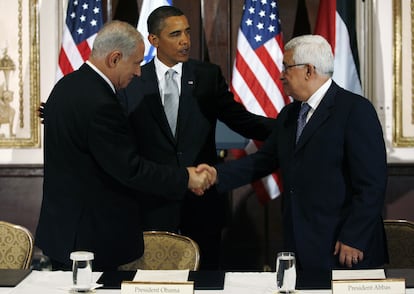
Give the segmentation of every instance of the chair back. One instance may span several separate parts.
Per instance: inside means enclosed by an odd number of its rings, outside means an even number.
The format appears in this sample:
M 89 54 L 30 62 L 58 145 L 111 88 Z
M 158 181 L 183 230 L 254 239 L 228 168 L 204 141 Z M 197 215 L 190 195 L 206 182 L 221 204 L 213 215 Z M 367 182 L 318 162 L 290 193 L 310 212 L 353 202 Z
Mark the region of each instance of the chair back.
M 388 268 L 414 268 L 414 223 L 409 221 L 403 220 L 384 220 L 384 225 L 387 239 L 389 258 L 389 264 L 384 267 Z
M 145 249 L 142 257 L 130 263 L 123 265 L 118 268 L 120 270 L 135 270 L 139 269 L 152 270 L 180 270 L 185 269 L 194 270 L 198 270 L 200 257 L 198 244 L 188 237 L 170 232 L 160 231 L 147 231 L 143 233 Z
M 4 221 L 0 221 L 0 269 L 28 269 L 31 263 L 33 252 L 34 243 L 33 242 L 33 237 L 29 230 L 21 226 L 10 223 Z

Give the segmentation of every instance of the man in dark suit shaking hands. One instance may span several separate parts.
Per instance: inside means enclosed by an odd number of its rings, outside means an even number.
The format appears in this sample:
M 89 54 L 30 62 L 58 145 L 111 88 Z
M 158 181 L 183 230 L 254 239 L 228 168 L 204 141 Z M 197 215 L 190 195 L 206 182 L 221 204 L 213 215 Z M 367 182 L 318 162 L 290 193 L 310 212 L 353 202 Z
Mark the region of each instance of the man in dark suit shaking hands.
M 195 174 L 195 168 L 161 166 L 140 157 L 137 146 L 139 145 L 129 127 L 126 115 L 115 93 L 119 89 L 127 86 L 133 77 L 140 75 L 140 64 L 143 58 L 144 46 L 141 34 L 132 26 L 123 22 L 115 21 L 105 25 L 98 34 L 95 40 L 90 58 L 80 69 L 62 78 L 54 87 L 44 108 L 44 175 L 43 198 L 39 222 L 36 234 L 36 243 L 51 260 L 53 269 L 71 269 L 70 252 L 77 250 L 93 251 L 95 255 L 94 270 L 114 270 L 120 265 L 131 261 L 141 256 L 144 250 L 142 231 L 139 220 L 141 198 L 136 190 L 163 195 L 164 199 L 181 199 L 188 188 L 200 191 L 207 189 L 212 179 L 206 174 Z
M 228 190 L 280 169 L 283 183 L 283 221 L 285 249 L 296 253 L 299 267 L 306 270 L 312 269 L 329 270 L 342 267 L 363 268 L 372 268 L 382 266 L 388 259 L 382 216 L 387 178 L 386 163 L 386 152 L 381 125 L 372 104 L 365 98 L 345 90 L 337 85 L 331 78 L 334 66 L 332 50 L 328 42 L 320 36 L 307 35 L 295 38 L 288 42 L 285 47 L 283 71 L 280 78 L 286 94 L 294 98 L 294 102 L 284 107 L 278 116 L 275 129 L 269 138 L 258 152 L 250 156 L 217 167 L 219 189 Z
M 216 124 L 219 119 L 232 129 L 245 137 L 261 140 L 266 139 L 274 125 L 274 119 L 267 118 L 249 113 L 242 104 L 236 102 L 218 66 L 213 64 L 189 59 L 191 44 L 189 23 L 182 11 L 173 6 L 163 6 L 154 10 L 147 19 L 150 43 L 157 49 L 157 55 L 152 61 L 142 67 L 142 76 L 133 79 L 123 93 L 121 98 L 130 114 L 130 120 L 137 137 L 142 139 L 139 143 L 139 149 L 142 156 L 159 163 L 180 167 L 202 163 L 214 164 L 218 161 L 215 138 Z M 182 201 L 173 200 L 167 203 L 156 197 L 146 197 L 146 209 L 144 217 L 145 230 L 163 230 L 179 232 L 192 238 L 199 244 L 201 251 L 201 269 L 215 269 L 219 267 L 221 233 L 224 221 L 226 199 L 214 189 L 207 190 L 202 199 L 189 191 Z M 175 73 L 175 81 L 178 86 L 179 100 L 173 131 L 168 123 L 165 96 L 166 73 L 171 68 Z

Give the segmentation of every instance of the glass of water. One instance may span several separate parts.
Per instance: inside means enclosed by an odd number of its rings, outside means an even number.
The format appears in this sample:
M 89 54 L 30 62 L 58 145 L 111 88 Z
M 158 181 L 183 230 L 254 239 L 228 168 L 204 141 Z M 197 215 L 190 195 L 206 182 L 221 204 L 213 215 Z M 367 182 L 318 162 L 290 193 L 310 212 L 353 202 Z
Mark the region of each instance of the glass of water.
M 276 265 L 276 276 L 277 288 L 280 293 L 294 293 L 296 284 L 296 269 L 295 254 L 292 252 L 279 252 L 277 256 Z
M 86 292 L 90 290 L 92 285 L 92 260 L 94 259 L 94 255 L 92 252 L 82 251 L 77 251 L 71 253 L 70 257 L 73 262 L 72 273 L 73 271 L 73 286 L 72 290 L 76 292 Z

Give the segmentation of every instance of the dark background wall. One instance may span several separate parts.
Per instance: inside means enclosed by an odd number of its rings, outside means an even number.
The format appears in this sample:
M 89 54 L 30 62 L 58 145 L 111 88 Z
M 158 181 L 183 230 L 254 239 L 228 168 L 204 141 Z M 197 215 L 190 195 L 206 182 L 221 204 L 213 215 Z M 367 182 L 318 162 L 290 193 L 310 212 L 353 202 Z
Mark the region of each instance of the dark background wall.
M 227 225 L 223 233 L 223 246 L 222 261 L 224 269 L 243 270 L 253 270 L 274 269 L 275 254 L 281 249 L 280 199 L 273 200 L 264 205 L 259 203 L 255 194 L 249 187 L 243 187 L 236 190 L 228 196 Z M 239 25 L 244 1 L 240 0 L 175 0 L 174 5 L 182 9 L 189 19 L 192 29 L 192 57 L 212 62 L 220 65 L 229 82 L 236 45 L 237 33 Z M 41 204 L 43 175 L 43 166 L 39 165 L 26 166 L 22 165 L 1 165 L 0 170 L 0 220 L 5 220 L 25 226 L 34 233 L 36 228 Z M 389 174 L 388 185 L 384 210 L 384 218 L 391 219 L 405 219 L 414 221 L 413 205 L 414 201 L 414 164 L 389 164 Z M 285 42 L 299 32 L 313 31 L 319 0 L 293 0 L 285 1 L 281 0 L 279 4 L 279 10 Z M 104 5 L 107 12 L 106 19 L 121 19 L 136 25 L 142 0 L 105 0 Z M 306 4 L 307 11 L 297 11 L 298 4 Z

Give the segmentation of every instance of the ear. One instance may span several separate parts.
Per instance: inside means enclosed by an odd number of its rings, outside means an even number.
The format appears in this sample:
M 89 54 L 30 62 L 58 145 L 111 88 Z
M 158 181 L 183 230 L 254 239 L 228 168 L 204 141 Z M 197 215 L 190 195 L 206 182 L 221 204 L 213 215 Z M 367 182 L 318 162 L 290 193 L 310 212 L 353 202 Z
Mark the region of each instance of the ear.
M 305 80 L 309 80 L 314 73 L 314 68 L 311 64 L 307 64 L 306 67 L 306 69 Z
M 150 44 L 156 48 L 158 48 L 159 40 L 158 36 L 154 34 L 149 34 L 148 36 L 148 40 L 150 43 Z
M 108 66 L 112 68 L 116 66 L 120 61 L 122 58 L 122 54 L 121 52 L 116 50 L 116 51 L 111 52 L 108 56 Z
M 308 64 L 307 67 L 307 71 L 306 75 L 309 76 L 310 76 L 315 73 L 315 66 L 311 64 Z

